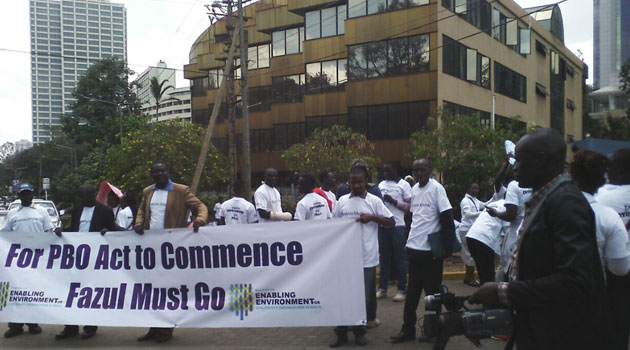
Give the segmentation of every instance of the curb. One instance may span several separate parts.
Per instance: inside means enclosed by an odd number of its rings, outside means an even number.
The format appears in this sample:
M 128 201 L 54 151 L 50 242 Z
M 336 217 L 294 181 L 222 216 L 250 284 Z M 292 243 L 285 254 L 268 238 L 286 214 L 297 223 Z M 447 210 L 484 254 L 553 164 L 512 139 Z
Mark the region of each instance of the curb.
M 442 279 L 445 280 L 463 280 L 465 276 L 465 271 L 457 271 L 453 272 L 443 272 L 443 276 Z M 475 272 L 475 276 L 477 275 Z

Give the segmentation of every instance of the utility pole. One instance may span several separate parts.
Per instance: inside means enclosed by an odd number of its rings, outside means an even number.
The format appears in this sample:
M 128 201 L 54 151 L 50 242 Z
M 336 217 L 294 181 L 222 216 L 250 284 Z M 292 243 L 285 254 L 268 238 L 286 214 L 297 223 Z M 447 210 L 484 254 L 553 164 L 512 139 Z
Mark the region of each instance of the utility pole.
M 236 142 L 236 128 L 235 124 L 236 120 L 236 102 L 234 74 L 237 67 L 231 69 L 227 78 L 228 82 L 227 102 L 228 120 L 228 133 L 227 137 L 228 145 L 228 154 L 230 175 L 233 182 L 236 178 L 237 169 Z M 232 0 L 225 0 L 226 7 L 227 21 L 226 25 L 229 37 L 232 37 L 236 28 L 235 25 L 233 16 L 233 5 Z M 236 45 L 236 41 L 228 42 L 229 47 Z
M 248 48 L 247 33 L 244 29 L 244 25 L 243 0 L 238 0 L 238 7 L 239 29 L 240 39 L 241 83 L 242 127 L 242 139 L 243 143 L 242 148 L 242 178 L 244 182 L 246 191 L 246 198 L 251 198 L 251 171 L 250 148 L 250 134 L 248 106 Z
M 226 92 L 227 86 L 227 79 L 223 79 L 221 83 L 215 99 L 215 103 L 208 123 L 197 165 L 193 177 L 191 187 L 191 192 L 196 193 L 199 185 L 201 176 L 204 168 L 213 131 L 223 98 Z M 236 44 L 238 32 L 234 31 L 232 34 L 231 41 L 225 66 L 222 73 L 224 77 L 228 76 L 232 70 L 232 66 L 236 49 Z

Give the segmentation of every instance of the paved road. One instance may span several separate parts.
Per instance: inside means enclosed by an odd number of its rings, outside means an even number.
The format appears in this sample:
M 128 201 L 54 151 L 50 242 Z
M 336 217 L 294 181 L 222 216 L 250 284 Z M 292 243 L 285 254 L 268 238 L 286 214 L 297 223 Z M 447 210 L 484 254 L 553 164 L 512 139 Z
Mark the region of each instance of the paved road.
M 58 325 L 42 325 L 43 333 L 38 335 L 24 334 L 10 339 L 0 338 L 0 349 L 101 349 L 122 348 L 145 349 L 165 348 L 180 349 L 328 349 L 328 344 L 333 338 L 332 327 L 286 328 L 254 328 L 248 329 L 240 328 L 218 329 L 176 329 L 173 339 L 164 345 L 153 342 L 137 342 L 136 338 L 146 333 L 146 328 L 126 328 L 100 327 L 96 336 L 88 340 L 82 340 L 78 337 L 60 341 L 54 340 L 54 335 L 63 329 Z M 393 345 L 389 343 L 389 336 L 399 332 L 402 319 L 403 303 L 392 302 L 391 298 L 395 291 L 390 288 L 389 297 L 378 302 L 378 317 L 382 324 L 378 327 L 367 331 L 368 345 L 361 349 L 431 349 L 430 345 L 422 344 L 417 341 Z M 475 289 L 464 285 L 459 281 L 445 281 L 451 291 L 459 295 L 470 295 Z M 461 336 L 451 338 L 447 349 L 476 349 L 469 341 Z M 485 349 L 498 350 L 506 346 L 503 342 L 485 339 L 482 343 Z M 342 348 L 360 348 L 354 344 L 352 335 L 349 334 L 350 342 Z

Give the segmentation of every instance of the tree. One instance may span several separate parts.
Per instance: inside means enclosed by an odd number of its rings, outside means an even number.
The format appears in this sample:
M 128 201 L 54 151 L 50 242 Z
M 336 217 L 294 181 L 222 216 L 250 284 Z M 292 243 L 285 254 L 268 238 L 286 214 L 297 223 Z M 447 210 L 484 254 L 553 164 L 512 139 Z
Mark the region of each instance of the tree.
M 118 143 L 120 139 L 120 129 L 125 120 L 133 113 L 137 113 L 139 106 L 137 99 L 128 85 L 128 76 L 133 73 L 123 62 L 114 57 L 102 59 L 91 66 L 79 81 L 72 95 L 76 100 L 71 106 L 72 112 L 62 117 L 63 132 L 75 142 L 96 145 L 98 140 L 108 144 Z M 141 124 L 142 120 L 134 119 L 136 125 Z
M 159 110 L 159 106 L 162 98 L 168 89 L 175 88 L 171 85 L 163 86 L 168 83 L 168 80 L 164 80 L 160 83 L 156 77 L 152 77 L 150 80 L 150 90 L 152 95 L 156 101 L 156 123 L 158 120 Z M 175 98 L 170 98 L 173 99 Z
M 518 135 L 506 125 L 498 125 L 493 129 L 482 125 L 478 115 L 456 115 L 447 110 L 439 111 L 438 116 L 429 118 L 427 128 L 412 134 L 410 140 L 410 152 L 414 159 L 425 158 L 430 160 L 435 170 L 440 174 L 441 182 L 444 186 L 452 203 L 457 203 L 465 195 L 469 183 L 478 182 L 482 193 L 491 194 L 491 186 L 498 169 L 505 160 L 506 156 L 504 146 L 505 140 L 517 141 Z M 441 127 L 437 127 L 438 117 L 441 122 Z
M 621 68 L 619 76 L 621 85 L 620 88 L 626 95 L 627 110 L 626 111 L 626 117 L 630 119 L 630 58 L 628 58 Z
M 185 124 L 175 121 L 167 121 L 127 132 L 125 136 L 125 143 L 121 145 L 113 145 L 108 148 L 102 161 L 102 171 L 99 175 L 101 180 L 106 180 L 126 191 L 130 191 L 139 196 L 142 189 L 153 182 L 149 173 L 151 164 L 156 161 L 163 161 L 169 166 L 169 173 L 173 181 L 185 184 L 191 183 L 201 146 L 204 133 L 204 129 L 196 124 Z M 211 144 L 199 189 L 206 190 L 217 189 L 221 186 L 226 185 L 229 180 L 227 161 Z M 100 167 L 101 164 L 94 164 Z
M 322 171 L 331 171 L 335 173 L 338 179 L 347 179 L 349 172 L 349 166 L 353 159 L 358 158 L 364 159 L 370 169 L 376 169 L 379 159 L 373 155 L 374 145 L 368 141 L 366 137 L 362 134 L 354 132 L 349 128 L 343 126 L 335 125 L 333 127 L 324 129 L 316 129 L 310 137 L 303 143 L 293 145 L 281 155 L 282 158 L 289 169 L 296 174 L 301 174 L 306 173 L 316 175 Z

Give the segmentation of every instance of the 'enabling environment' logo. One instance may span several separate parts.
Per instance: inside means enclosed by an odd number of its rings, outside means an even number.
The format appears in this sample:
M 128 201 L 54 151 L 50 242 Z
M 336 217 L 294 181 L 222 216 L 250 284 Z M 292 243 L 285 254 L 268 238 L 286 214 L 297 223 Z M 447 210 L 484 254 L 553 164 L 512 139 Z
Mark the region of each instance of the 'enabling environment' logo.
M 7 305 L 9 298 L 10 283 L 8 282 L 0 282 L 0 311 L 2 311 Z
M 229 310 L 242 320 L 247 316 L 253 311 L 254 307 L 254 291 L 251 284 L 231 284 L 229 293 L 230 297 L 229 306 Z

